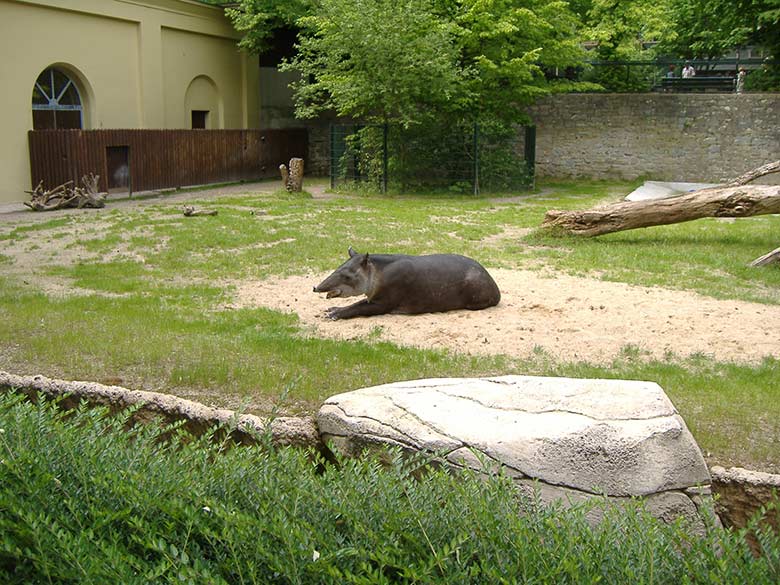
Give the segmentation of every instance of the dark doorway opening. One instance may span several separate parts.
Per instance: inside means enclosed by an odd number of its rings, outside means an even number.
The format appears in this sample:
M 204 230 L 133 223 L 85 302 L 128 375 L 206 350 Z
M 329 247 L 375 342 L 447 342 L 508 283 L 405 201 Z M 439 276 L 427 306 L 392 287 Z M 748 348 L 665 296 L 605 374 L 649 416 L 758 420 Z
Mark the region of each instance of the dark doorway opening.
M 106 148 L 107 187 L 109 191 L 113 190 L 122 191 L 131 191 L 131 180 L 129 162 L 129 146 L 110 146 Z
M 207 124 L 209 111 L 199 110 L 192 110 L 191 115 L 191 129 L 207 129 Z

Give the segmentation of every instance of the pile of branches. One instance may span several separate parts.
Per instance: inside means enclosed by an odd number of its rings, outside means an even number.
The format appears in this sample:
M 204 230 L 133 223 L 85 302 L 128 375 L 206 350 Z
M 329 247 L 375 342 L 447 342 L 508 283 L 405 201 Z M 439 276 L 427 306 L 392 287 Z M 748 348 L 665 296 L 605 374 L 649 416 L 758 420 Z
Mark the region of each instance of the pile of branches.
M 107 192 L 98 192 L 98 184 L 99 176 L 91 174 L 82 178 L 83 187 L 73 186 L 73 181 L 69 181 L 49 190 L 43 188 L 43 180 L 38 184 L 34 190 L 25 192 L 31 195 L 31 201 L 25 202 L 26 206 L 34 211 L 47 211 L 66 208 L 104 208 Z

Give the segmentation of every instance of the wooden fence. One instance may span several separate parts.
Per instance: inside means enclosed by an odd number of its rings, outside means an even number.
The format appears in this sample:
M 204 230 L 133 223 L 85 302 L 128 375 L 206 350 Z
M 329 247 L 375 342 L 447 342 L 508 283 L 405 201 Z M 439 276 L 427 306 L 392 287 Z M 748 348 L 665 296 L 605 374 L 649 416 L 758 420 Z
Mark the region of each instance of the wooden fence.
M 45 188 L 51 188 L 71 180 L 80 185 L 82 176 L 92 173 L 100 176 L 99 187 L 102 191 L 139 191 L 278 177 L 280 163 L 287 164 L 292 157 L 308 158 L 308 134 L 306 129 L 240 130 L 152 130 L 118 129 L 114 130 L 34 130 L 29 132 L 29 143 L 32 187 L 42 181 Z

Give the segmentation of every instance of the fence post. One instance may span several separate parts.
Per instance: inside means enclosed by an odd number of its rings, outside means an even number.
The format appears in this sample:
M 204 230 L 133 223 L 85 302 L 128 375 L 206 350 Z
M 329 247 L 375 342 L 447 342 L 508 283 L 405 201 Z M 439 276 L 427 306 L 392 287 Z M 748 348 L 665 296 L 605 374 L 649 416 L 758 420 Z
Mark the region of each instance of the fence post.
M 382 191 L 383 195 L 387 193 L 388 183 L 388 125 L 386 122 L 383 127 L 383 158 Z
M 530 187 L 533 188 L 535 184 L 535 169 L 536 147 L 536 125 L 525 126 L 524 138 L 524 155 L 527 171 L 530 176 Z
M 475 121 L 473 129 L 473 145 L 474 157 L 473 180 L 473 195 L 479 195 L 479 125 Z
M 330 128 L 330 159 L 329 163 L 330 181 L 330 188 L 333 189 L 335 188 L 335 167 L 334 160 L 336 151 L 335 146 L 335 125 L 331 123 Z

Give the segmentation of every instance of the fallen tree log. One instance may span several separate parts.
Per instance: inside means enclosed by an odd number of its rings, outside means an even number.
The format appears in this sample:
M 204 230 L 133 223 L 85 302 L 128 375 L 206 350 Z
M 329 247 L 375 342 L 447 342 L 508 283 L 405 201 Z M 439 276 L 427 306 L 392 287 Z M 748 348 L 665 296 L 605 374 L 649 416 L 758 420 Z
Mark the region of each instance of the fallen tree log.
M 585 211 L 570 211 L 550 210 L 546 214 L 541 227 L 575 235 L 592 236 L 639 228 L 684 222 L 706 217 L 743 217 L 766 214 L 780 213 L 780 185 L 760 185 L 750 186 L 743 184 L 762 176 L 780 170 L 780 160 L 755 169 L 722 186 L 703 189 L 666 199 L 631 202 L 621 202 Z
M 558 229 L 574 235 L 594 236 L 638 228 L 677 223 L 708 217 L 743 217 L 765 214 L 780 213 L 780 186 L 742 186 L 705 189 L 678 196 L 660 200 L 632 202 L 622 202 L 600 208 L 583 211 L 548 211 L 541 227 Z

